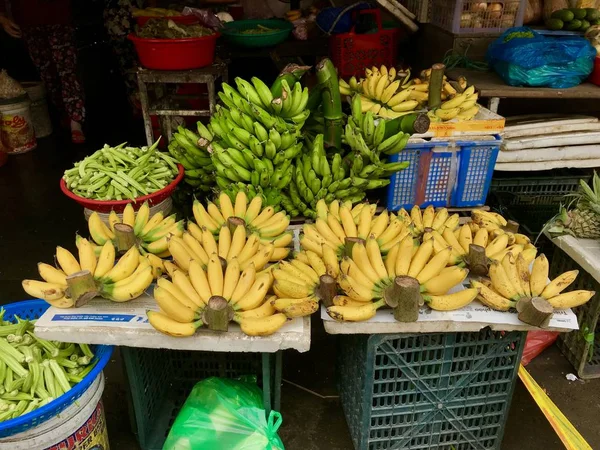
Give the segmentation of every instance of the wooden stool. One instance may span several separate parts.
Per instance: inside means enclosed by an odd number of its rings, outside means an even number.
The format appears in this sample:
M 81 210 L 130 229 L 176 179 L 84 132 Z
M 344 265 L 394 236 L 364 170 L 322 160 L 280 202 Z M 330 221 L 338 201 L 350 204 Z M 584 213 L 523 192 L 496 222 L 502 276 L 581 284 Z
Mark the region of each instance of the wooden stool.
M 154 141 L 153 132 L 150 115 L 158 116 L 163 135 L 170 141 L 172 133 L 171 116 L 209 116 L 214 112 L 216 101 L 215 82 L 219 77 L 223 83 L 228 81 L 228 72 L 227 63 L 217 58 L 213 65 L 199 69 L 176 71 L 153 70 L 139 67 L 137 71 L 137 77 L 147 142 L 150 147 Z M 181 100 L 190 99 L 189 95 L 169 94 L 165 88 L 165 84 L 206 84 L 208 90 L 209 110 L 201 110 L 185 109 L 181 104 Z M 149 84 L 151 85 L 155 95 L 151 102 L 148 93 Z

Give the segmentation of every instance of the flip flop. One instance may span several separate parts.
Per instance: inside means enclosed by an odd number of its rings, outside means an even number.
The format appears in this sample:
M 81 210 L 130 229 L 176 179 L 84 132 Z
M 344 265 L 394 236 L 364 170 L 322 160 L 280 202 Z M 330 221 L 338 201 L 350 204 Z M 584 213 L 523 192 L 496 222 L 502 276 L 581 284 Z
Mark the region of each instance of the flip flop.
M 85 137 L 82 131 L 80 130 L 73 130 L 71 131 L 72 143 L 77 144 L 82 144 L 86 142 Z

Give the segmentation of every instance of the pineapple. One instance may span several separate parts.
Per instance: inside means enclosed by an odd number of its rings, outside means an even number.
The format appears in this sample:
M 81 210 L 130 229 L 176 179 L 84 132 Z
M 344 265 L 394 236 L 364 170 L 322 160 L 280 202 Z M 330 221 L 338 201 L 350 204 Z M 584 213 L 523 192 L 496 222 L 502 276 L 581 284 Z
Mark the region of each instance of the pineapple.
M 550 221 L 548 231 L 553 235 L 569 234 L 578 238 L 600 239 L 600 178 L 594 171 L 593 182 L 593 189 L 581 179 L 580 182 L 580 190 L 574 196 L 577 203 L 575 209 L 569 211 L 565 208 L 561 206 L 559 214 Z

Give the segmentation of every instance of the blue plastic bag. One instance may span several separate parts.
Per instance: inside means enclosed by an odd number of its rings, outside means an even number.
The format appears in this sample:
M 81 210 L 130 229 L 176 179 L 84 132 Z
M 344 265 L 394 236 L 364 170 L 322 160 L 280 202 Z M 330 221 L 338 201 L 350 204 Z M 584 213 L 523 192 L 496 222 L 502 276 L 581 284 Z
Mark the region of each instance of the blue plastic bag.
M 564 36 L 559 38 L 544 36 L 527 27 L 516 27 L 507 30 L 489 46 L 486 55 L 489 64 L 503 79 L 510 86 L 526 86 L 560 88 L 566 88 L 578 85 L 586 79 L 593 69 L 596 50 L 585 38 L 573 36 Z

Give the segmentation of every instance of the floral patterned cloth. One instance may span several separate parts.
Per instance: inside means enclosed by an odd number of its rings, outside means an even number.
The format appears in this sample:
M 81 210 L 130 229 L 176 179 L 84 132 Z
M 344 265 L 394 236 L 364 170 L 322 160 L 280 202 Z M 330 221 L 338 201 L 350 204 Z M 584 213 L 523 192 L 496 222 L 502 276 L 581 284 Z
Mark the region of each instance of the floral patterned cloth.
M 37 69 L 43 82 L 53 101 L 59 110 L 64 109 L 71 120 L 81 123 L 85 117 L 85 112 L 82 87 L 76 73 L 76 48 L 74 42 L 74 30 L 70 25 L 59 24 L 55 25 L 44 25 L 23 28 L 23 36 L 31 58 Z

